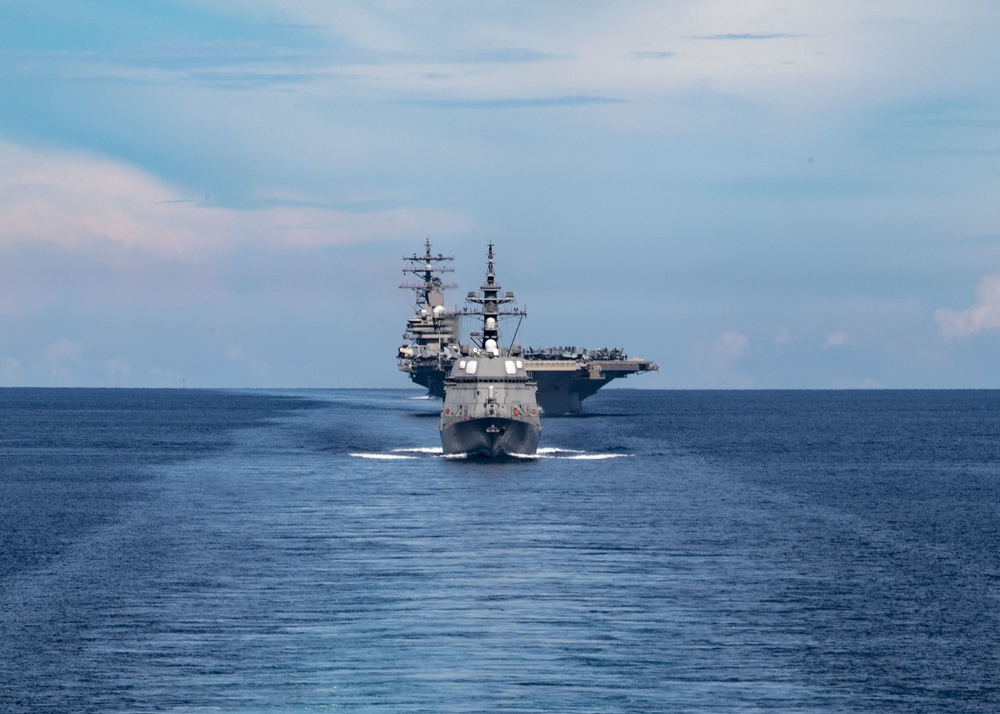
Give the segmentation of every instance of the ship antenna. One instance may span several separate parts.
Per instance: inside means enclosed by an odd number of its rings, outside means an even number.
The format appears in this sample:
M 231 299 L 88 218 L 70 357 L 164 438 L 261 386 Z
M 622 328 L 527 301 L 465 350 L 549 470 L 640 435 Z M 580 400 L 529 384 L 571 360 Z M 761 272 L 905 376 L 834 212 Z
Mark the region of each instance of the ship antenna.
M 431 244 L 428 237 L 425 241 L 425 252 L 422 256 L 416 253 L 410 256 L 403 256 L 404 265 L 403 270 L 404 275 L 411 275 L 417 279 L 413 282 L 404 282 L 399 288 L 410 290 L 415 293 L 415 307 L 418 311 L 424 307 L 431 307 L 431 293 L 442 293 L 447 289 L 457 287 L 453 284 L 444 282 L 439 275 L 454 272 L 454 268 L 444 267 L 441 263 L 454 260 L 453 256 L 445 256 L 439 253 L 435 256 L 431 251 Z
M 508 350 L 509 351 L 512 349 L 518 332 L 524 317 L 526 313 L 522 311 L 518 313 L 518 321 L 513 334 Z
M 524 311 L 516 309 L 501 312 L 500 305 L 516 301 L 512 292 L 507 292 L 504 296 L 500 295 L 501 287 L 496 282 L 494 270 L 494 245 L 491 241 L 488 245 L 488 263 L 486 279 L 481 288 L 481 296 L 471 291 L 467 300 L 482 306 L 481 311 L 472 313 L 483 317 L 483 327 L 481 347 L 487 350 L 487 344 L 492 340 L 493 345 L 492 349 L 499 351 L 499 326 L 498 321 L 500 317 L 524 316 Z M 473 337 L 480 337 L 474 332 Z

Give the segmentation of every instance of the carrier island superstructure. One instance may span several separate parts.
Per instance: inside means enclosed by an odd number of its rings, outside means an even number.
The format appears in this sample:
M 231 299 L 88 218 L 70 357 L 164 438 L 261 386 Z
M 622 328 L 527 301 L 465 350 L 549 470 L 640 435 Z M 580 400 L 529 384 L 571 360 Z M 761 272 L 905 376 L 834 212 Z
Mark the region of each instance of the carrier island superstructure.
M 461 355 L 458 336 L 462 311 L 448 309 L 445 304 L 445 290 L 457 287 L 444 281 L 442 276 L 453 271 L 448 265 L 455 258 L 433 253 L 429 239 L 425 243 L 425 252 L 403 257 L 403 273 L 408 277 L 400 287 L 414 294 L 414 314 L 408 319 L 403 344 L 398 351 L 398 366 L 413 382 L 426 388 L 431 396 L 443 398 L 445 393 L 445 380 L 455 362 Z M 551 414 L 578 413 L 582 411 L 582 402 L 614 379 L 658 370 L 658 365 L 647 360 L 628 357 L 622 349 L 565 347 L 529 348 L 523 350 L 521 355 L 528 375 L 537 385 L 537 403 L 543 411 Z

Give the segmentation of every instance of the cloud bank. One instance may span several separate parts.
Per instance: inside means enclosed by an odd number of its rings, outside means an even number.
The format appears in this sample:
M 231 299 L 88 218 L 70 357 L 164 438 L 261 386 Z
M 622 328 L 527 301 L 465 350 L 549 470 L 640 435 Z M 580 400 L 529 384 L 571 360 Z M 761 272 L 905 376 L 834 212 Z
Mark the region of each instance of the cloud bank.
M 238 210 L 212 204 L 211 196 L 190 197 L 182 188 L 172 186 L 133 166 L 94 155 L 32 149 L 9 143 L 0 143 L 0 247 L 27 242 L 46 242 L 73 249 L 104 242 L 170 259 L 193 262 L 211 251 L 234 247 L 241 240 L 254 239 L 301 246 L 316 246 L 371 241 L 410 240 L 428 231 L 446 235 L 470 228 L 468 220 L 455 213 L 429 208 L 398 207 L 371 211 L 347 211 L 308 205 L 308 200 L 252 210 Z
M 965 310 L 959 311 L 940 309 L 935 312 L 935 317 L 942 336 L 947 340 L 969 336 L 988 330 L 1000 329 L 1000 274 L 982 276 L 977 288 L 978 299 L 975 304 Z

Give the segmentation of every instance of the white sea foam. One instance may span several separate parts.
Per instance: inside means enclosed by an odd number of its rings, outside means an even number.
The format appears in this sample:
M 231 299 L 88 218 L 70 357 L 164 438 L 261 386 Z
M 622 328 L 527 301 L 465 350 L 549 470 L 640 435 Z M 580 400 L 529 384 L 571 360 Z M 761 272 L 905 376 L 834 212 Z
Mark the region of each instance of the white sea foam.
M 619 458 L 631 456 L 630 454 L 620 453 L 591 453 L 579 450 L 554 447 L 547 447 L 538 449 L 537 458 L 565 459 L 570 460 L 603 460 Z
M 375 453 L 350 453 L 350 457 L 378 460 L 400 460 L 415 459 L 423 457 L 433 457 L 453 459 L 464 459 L 468 456 L 464 454 L 444 454 L 442 447 L 398 447 L 387 452 Z M 536 454 L 510 454 L 515 458 L 531 460 L 536 459 L 595 460 L 603 460 L 627 457 L 632 454 L 620 453 L 591 453 L 580 450 L 555 447 L 545 447 L 537 449 Z
M 554 447 L 542 447 L 537 450 L 537 454 L 543 456 L 555 456 L 565 454 L 581 454 L 586 452 L 577 450 Z

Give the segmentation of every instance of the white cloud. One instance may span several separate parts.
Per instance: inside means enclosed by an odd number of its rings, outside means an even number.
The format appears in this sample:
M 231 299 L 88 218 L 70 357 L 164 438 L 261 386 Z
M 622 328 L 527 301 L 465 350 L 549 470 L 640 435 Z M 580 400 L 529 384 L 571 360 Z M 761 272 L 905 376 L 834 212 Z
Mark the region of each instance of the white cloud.
M 405 239 L 411 241 L 423 235 L 449 235 L 468 228 L 470 223 L 457 214 L 437 209 L 400 207 L 369 211 L 338 210 L 308 205 L 289 205 L 242 211 L 211 204 L 134 167 L 102 157 L 79 153 L 36 150 L 0 141 L 0 247 L 27 242 L 53 243 L 77 251 L 109 242 L 128 249 L 137 249 L 152 255 L 192 263 L 213 251 L 235 248 L 242 239 L 253 238 L 283 244 L 310 246 Z
M 735 366 L 750 352 L 750 342 L 747 336 L 736 330 L 729 330 L 717 336 L 708 347 L 702 346 L 695 350 L 694 357 L 699 368 L 701 385 L 710 388 L 749 388 L 753 386 L 753 378 Z
M 734 330 L 729 330 L 718 337 L 713 344 L 711 352 L 714 358 L 720 363 L 729 365 L 745 356 L 749 349 L 750 344 L 748 339 L 745 335 Z
M 83 365 L 84 348 L 79 344 L 66 338 L 59 338 L 45 348 L 44 353 L 45 365 L 50 376 L 58 380 L 71 381 L 74 376 L 74 370 Z
M 843 346 L 850 343 L 850 337 L 846 332 L 840 331 L 827 334 L 824 344 L 825 348 L 834 348 Z
M 265 14 L 323 30 L 338 47 L 354 51 L 337 55 L 342 64 L 328 68 L 327 77 L 349 77 L 349 85 L 401 92 L 426 92 L 473 97 L 547 95 L 553 93 L 612 92 L 616 95 L 680 90 L 698 85 L 782 103 L 800 113 L 806 104 L 819 113 L 830 104 L 842 104 L 843 94 L 875 91 L 924 77 L 952 54 L 940 50 L 955 38 L 945 30 L 962 27 L 963 12 L 928 0 L 891 0 L 880 3 L 818 3 L 799 0 L 778 3 L 773 0 L 722 0 L 718 2 L 642 2 L 609 5 L 604 3 L 478 4 L 472 12 L 465 3 L 324 2 L 317 0 L 255 0 Z M 991 33 L 982 32 L 974 38 L 988 48 Z M 230 4 L 211 0 L 219 12 L 232 12 Z M 982 4 L 973 4 L 974 11 L 985 14 Z
M 47 347 L 44 352 L 47 360 L 50 364 L 60 363 L 66 361 L 78 361 L 83 353 L 83 348 L 78 344 L 66 338 L 59 338 Z
M 19 386 L 23 383 L 24 369 L 22 362 L 18 358 L 11 356 L 5 356 L 0 362 L 0 383 L 4 386 Z
M 935 316 L 940 332 L 945 339 L 969 336 L 985 330 L 1000 329 L 1000 273 L 982 277 L 977 288 L 978 301 L 971 307 L 962 311 L 956 311 L 941 309 L 935 311 Z
M 266 365 L 258 360 L 246 354 L 244 348 L 240 345 L 228 345 L 223 352 L 226 359 L 242 366 L 245 374 L 257 381 L 262 381 L 266 382 L 268 377 L 268 370 Z
M 181 195 L 138 169 L 100 157 L 77 153 L 36 150 L 0 142 L 0 246 L 23 242 L 43 241 L 75 249 L 107 240 L 127 247 L 141 247 L 156 255 L 178 257 L 233 235 L 235 227 L 231 218 L 222 211 L 200 210 L 195 202 L 180 201 Z
M 108 360 L 105 364 L 105 375 L 115 380 L 121 380 L 128 379 L 132 376 L 130 366 L 127 360 L 122 357 L 118 356 Z
M 400 206 L 358 211 L 327 208 L 314 197 L 288 192 L 254 210 L 239 210 L 191 198 L 189 193 L 133 166 L 93 154 L 29 148 L 0 140 L 0 316 L 37 316 L 44 310 L 64 321 L 47 340 L 70 329 L 68 315 L 84 304 L 118 311 L 146 305 L 150 318 L 161 319 L 165 310 L 206 301 L 214 306 L 233 305 L 240 292 L 281 291 L 314 298 L 322 293 L 327 300 L 349 299 L 346 293 L 359 287 L 322 279 L 324 267 L 332 276 L 341 264 L 334 256 L 337 246 L 372 244 L 372 250 L 398 240 L 409 250 L 429 236 L 438 239 L 468 234 L 473 224 L 457 212 L 421 206 Z M 41 329 L 35 321 L 26 331 Z M 112 366 L 109 376 L 123 372 Z M 28 365 L 28 356 L 17 355 Z

